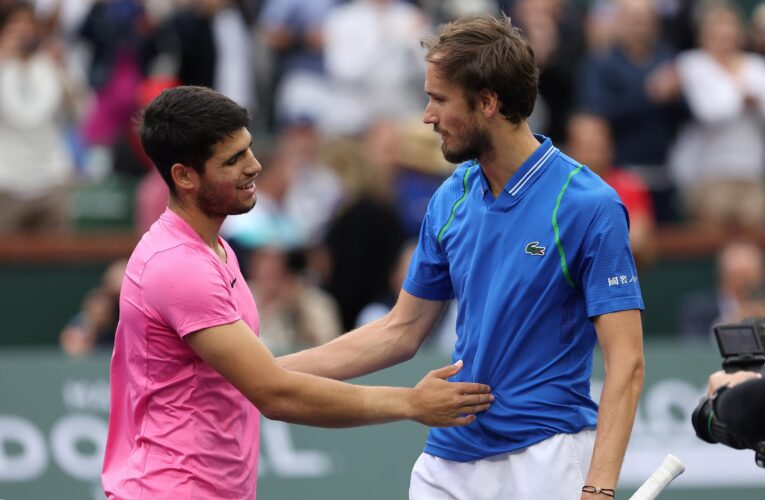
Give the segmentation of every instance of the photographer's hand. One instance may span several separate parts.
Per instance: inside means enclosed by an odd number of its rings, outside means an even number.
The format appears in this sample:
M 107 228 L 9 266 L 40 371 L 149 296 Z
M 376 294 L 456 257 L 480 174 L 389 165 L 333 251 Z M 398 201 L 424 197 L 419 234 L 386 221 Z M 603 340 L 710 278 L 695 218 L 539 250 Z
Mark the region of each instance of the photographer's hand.
M 741 371 L 733 373 L 727 373 L 721 370 L 712 374 L 709 378 L 708 382 L 707 395 L 710 397 L 721 387 L 726 385 L 732 387 L 742 382 L 749 380 L 761 378 L 762 374 L 757 372 L 749 371 Z

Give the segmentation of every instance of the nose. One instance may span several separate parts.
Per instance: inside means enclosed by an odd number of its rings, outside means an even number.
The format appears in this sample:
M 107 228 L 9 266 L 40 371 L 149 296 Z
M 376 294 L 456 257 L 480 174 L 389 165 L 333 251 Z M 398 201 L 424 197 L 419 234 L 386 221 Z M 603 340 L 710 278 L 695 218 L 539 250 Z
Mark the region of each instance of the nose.
M 430 103 L 426 106 L 426 108 L 423 115 L 423 123 L 428 124 L 436 124 L 437 122 L 437 118 L 430 108 L 431 108 Z
M 248 175 L 256 175 L 260 173 L 262 169 L 262 167 L 252 151 L 253 150 L 249 150 L 247 154 L 248 158 L 247 166 L 245 167 L 244 172 Z

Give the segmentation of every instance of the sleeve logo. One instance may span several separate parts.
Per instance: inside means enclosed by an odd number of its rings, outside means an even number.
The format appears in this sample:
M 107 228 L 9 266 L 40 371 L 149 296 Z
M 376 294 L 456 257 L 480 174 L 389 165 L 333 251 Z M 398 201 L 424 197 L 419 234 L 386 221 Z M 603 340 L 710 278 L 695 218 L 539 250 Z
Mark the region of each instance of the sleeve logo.
M 535 241 L 527 244 L 525 248 L 525 253 L 537 256 L 541 256 L 545 255 L 546 246 L 539 246 L 539 241 Z
M 607 277 L 609 287 L 625 285 L 633 283 L 638 281 L 637 276 L 633 275 L 629 277 L 625 275 L 621 275 L 619 276 Z

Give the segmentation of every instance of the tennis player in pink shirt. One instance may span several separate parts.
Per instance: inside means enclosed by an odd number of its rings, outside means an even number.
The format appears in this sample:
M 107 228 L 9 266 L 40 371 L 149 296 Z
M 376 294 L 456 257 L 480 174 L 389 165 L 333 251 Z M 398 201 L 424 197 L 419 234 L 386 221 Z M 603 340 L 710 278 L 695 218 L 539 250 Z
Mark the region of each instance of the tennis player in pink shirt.
M 226 97 L 203 87 L 179 87 L 165 91 L 145 109 L 141 131 L 142 145 L 171 190 L 169 208 L 141 239 L 128 263 L 120 297 L 120 317 L 111 364 L 111 412 L 101 483 L 109 499 L 254 499 L 256 495 L 260 412 L 272 419 L 324 427 L 347 427 L 410 419 L 431 426 L 467 425 L 493 401 L 489 387 L 476 383 L 452 383 L 444 380 L 460 371 L 461 362 L 432 371 L 413 388 L 358 386 L 281 369 L 258 338 L 259 320 L 256 306 L 229 245 L 218 235 L 225 216 L 248 212 L 256 202 L 255 179 L 262 168 L 251 151 L 252 139 L 246 128 L 250 121 L 247 111 Z

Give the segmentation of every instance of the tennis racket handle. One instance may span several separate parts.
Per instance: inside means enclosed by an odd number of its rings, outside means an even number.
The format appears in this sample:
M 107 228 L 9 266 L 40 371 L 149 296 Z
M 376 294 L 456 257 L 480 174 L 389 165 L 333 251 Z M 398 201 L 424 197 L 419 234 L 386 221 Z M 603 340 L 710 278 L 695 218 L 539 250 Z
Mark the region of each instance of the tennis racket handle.
M 685 466 L 682 461 L 673 455 L 668 454 L 660 466 L 640 487 L 629 500 L 652 500 L 656 498 L 667 485 L 685 470 Z

